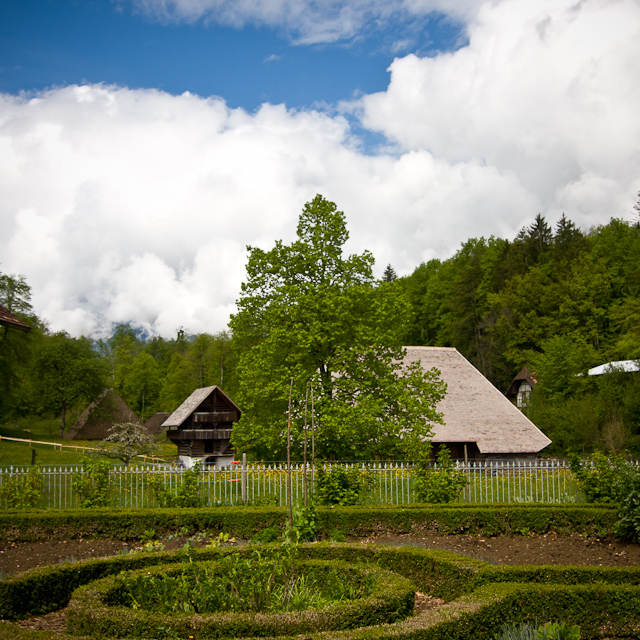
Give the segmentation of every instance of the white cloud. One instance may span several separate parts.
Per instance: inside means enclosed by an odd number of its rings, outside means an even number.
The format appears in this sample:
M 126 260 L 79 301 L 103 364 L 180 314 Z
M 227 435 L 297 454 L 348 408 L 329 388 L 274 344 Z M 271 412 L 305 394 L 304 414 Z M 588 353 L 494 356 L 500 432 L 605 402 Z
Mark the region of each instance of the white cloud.
M 566 184 L 608 180 L 625 189 L 637 176 L 640 129 L 640 66 L 640 5 L 633 0 L 584 0 L 576 5 L 573 0 L 513 0 L 495 5 L 484 4 L 469 32 L 470 46 L 436 58 L 420 59 L 411 55 L 393 62 L 389 90 L 361 98 L 364 125 L 384 134 L 402 150 L 428 149 L 437 157 L 454 163 L 472 158 L 503 171 L 515 171 L 524 187 L 539 195 L 544 209 L 558 204 L 556 200 Z M 588 212 L 588 202 L 574 202 L 581 211 Z
M 435 12 L 446 14 L 458 20 L 466 20 L 475 15 L 482 0 L 456 0 L 455 4 L 447 0 L 129 0 L 135 8 L 150 17 L 161 20 L 193 23 L 200 20 L 239 28 L 248 24 L 264 25 L 285 30 L 300 44 L 329 43 L 352 38 L 367 30 L 384 27 L 387 23 L 411 20 Z
M 247 244 L 269 248 L 277 238 L 291 241 L 302 205 L 318 192 L 337 203 L 347 216 L 350 232 L 349 251 L 372 250 L 380 273 L 390 261 L 399 273 L 409 273 L 423 260 L 451 255 L 464 239 L 482 235 L 512 237 L 540 211 L 554 222 L 562 212 L 582 226 L 607 222 L 610 216 L 629 217 L 640 186 L 639 6 L 630 0 L 586 0 L 573 7 L 563 0 L 506 0 L 483 5 L 469 25 L 470 46 L 429 59 L 407 56 L 392 63 L 389 89 L 349 105 L 367 127 L 386 134 L 393 148 L 376 154 L 362 154 L 345 118 L 328 112 L 287 110 L 284 106 L 265 105 L 254 114 L 228 108 L 222 99 L 95 85 L 58 88 L 33 98 L 0 95 L 0 268 L 7 273 L 23 273 L 32 287 L 35 310 L 57 328 L 76 334 L 105 332 L 115 322 L 132 321 L 154 333 L 171 336 L 180 325 L 193 332 L 224 330 L 243 279 Z

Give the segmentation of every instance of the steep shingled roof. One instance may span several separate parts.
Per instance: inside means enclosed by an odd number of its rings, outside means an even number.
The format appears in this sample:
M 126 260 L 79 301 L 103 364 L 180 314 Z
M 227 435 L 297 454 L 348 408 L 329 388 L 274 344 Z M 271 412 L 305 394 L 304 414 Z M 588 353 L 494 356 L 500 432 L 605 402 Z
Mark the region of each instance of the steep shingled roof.
M 29 332 L 32 328 L 13 314 L 6 308 L 0 304 L 0 325 L 1 325 L 17 329 L 22 331 Z
M 233 401 L 217 386 L 211 386 L 197 389 L 163 422 L 162 427 L 180 427 L 185 420 L 215 391 L 226 401 L 228 401 L 233 408 L 239 412 L 242 412 Z
M 517 454 L 538 453 L 552 442 L 535 425 L 454 348 L 440 347 L 405 347 L 407 353 L 404 363 L 419 361 L 426 371 L 434 367 L 440 371 L 442 380 L 447 383 L 447 394 L 437 407 L 438 412 L 443 413 L 445 425 L 433 425 L 433 443 L 475 442 L 481 454 Z

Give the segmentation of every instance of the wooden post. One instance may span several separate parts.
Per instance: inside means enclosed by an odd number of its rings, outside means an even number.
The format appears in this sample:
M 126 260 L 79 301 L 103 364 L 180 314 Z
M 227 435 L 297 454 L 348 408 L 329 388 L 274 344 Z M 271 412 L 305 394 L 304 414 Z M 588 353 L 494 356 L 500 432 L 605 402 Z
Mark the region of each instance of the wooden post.
M 36 456 L 37 453 L 35 448 L 32 448 L 31 451 L 32 455 L 31 456 L 31 466 L 35 466 Z
M 468 452 L 467 445 L 465 442 L 464 447 L 465 470 L 466 475 L 467 473 L 467 478 L 469 478 L 468 459 Z M 466 499 L 467 502 L 470 502 L 470 488 L 469 483 L 468 481 L 465 489 Z
M 288 419 L 287 434 L 287 499 L 289 515 L 289 530 L 292 531 L 293 527 L 292 498 L 292 485 L 291 462 L 291 453 L 290 449 L 291 435 L 291 405 L 293 381 L 293 377 L 292 376 L 290 386 Z
M 315 440 L 314 417 L 314 400 L 313 387 L 311 387 L 311 407 L 312 411 L 311 420 L 311 434 L 312 450 L 311 473 L 311 484 L 310 488 L 312 497 L 314 494 L 315 464 Z
M 308 505 L 308 499 L 307 476 L 307 419 L 308 397 L 308 388 L 305 394 L 305 407 L 304 430 L 304 437 L 303 460 L 303 483 L 304 503 L 305 509 Z
M 243 453 L 242 456 L 241 479 L 241 495 L 243 504 L 246 504 L 247 498 L 247 477 L 246 464 L 247 462 L 246 453 Z

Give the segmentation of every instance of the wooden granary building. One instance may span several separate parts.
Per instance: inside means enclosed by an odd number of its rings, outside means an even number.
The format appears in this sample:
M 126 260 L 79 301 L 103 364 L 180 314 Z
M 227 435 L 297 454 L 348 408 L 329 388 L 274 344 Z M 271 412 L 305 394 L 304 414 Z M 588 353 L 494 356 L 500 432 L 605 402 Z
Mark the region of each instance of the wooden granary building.
M 241 409 L 217 386 L 198 388 L 163 422 L 162 427 L 167 429 L 167 438 L 177 446 L 180 460 L 189 468 L 197 462 L 202 462 L 224 467 L 233 461 L 234 450 L 230 442 L 233 426 L 241 417 Z

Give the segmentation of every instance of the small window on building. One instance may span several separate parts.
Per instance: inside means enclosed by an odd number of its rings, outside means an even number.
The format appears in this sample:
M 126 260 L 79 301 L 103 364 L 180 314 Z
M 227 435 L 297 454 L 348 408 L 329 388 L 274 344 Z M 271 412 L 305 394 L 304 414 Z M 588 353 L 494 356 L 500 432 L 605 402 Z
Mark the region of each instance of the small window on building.
M 525 408 L 529 405 L 530 395 L 532 388 L 528 382 L 524 381 L 520 386 L 517 394 L 516 403 L 518 408 Z

